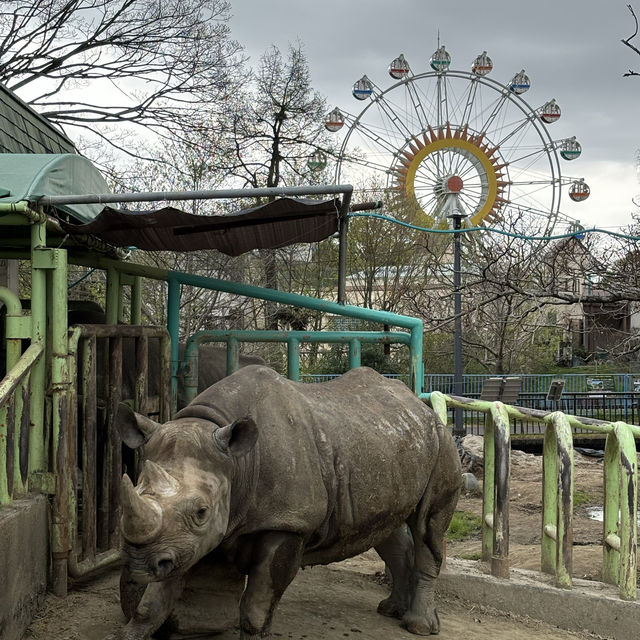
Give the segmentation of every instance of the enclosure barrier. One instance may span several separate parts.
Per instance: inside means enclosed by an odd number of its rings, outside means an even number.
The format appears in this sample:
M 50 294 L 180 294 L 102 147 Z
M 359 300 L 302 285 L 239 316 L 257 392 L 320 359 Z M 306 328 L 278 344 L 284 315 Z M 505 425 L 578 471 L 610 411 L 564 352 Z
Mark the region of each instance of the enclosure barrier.
M 16 497 L 24 495 L 28 490 L 28 451 L 30 444 L 30 426 L 31 409 L 36 403 L 31 403 L 29 380 L 34 367 L 40 362 L 43 351 L 42 343 L 33 343 L 22 354 L 22 340 L 31 338 L 31 317 L 23 314 L 20 301 L 14 293 L 5 287 L 0 287 L 0 301 L 5 304 L 6 369 L 8 373 L 4 379 L 0 381 L 0 505 L 9 503 Z
M 172 339 L 172 403 L 177 396 L 178 333 L 179 317 L 180 287 L 186 285 L 215 290 L 292 306 L 320 311 L 326 314 L 335 314 L 391 326 L 409 329 L 410 362 L 409 371 L 409 385 L 416 394 L 422 393 L 423 373 L 422 355 L 423 337 L 423 322 L 418 319 L 389 312 L 357 307 L 256 286 L 193 275 L 173 271 L 169 271 L 167 276 L 168 284 L 168 317 L 167 326 Z
M 300 378 L 300 344 L 305 342 L 312 343 L 349 344 L 349 368 L 359 367 L 361 363 L 361 345 L 365 343 L 394 344 L 411 345 L 411 337 L 409 333 L 399 332 L 314 331 L 239 331 L 209 330 L 194 333 L 186 342 L 184 361 L 185 399 L 188 403 L 196 396 L 198 383 L 198 349 L 201 344 L 209 342 L 225 342 L 227 347 L 226 374 L 230 374 L 239 369 L 239 342 L 250 342 L 287 343 L 287 378 L 298 381 Z
M 68 515 L 71 544 L 68 559 L 69 575 L 78 578 L 118 560 L 120 556 L 119 547 L 120 487 L 123 468 L 121 441 L 115 423 L 119 401 L 126 399 L 141 413 L 158 412 L 160 421 L 168 420 L 170 413 L 169 381 L 170 377 L 170 340 L 165 328 L 124 325 L 100 325 L 78 324 L 69 329 L 70 378 L 79 382 L 72 386 L 69 403 L 73 413 L 68 425 L 69 463 L 67 467 L 67 503 L 63 508 Z M 157 386 L 154 397 L 149 397 L 149 363 L 153 366 Z M 149 339 L 159 340 L 157 357 L 149 357 Z M 135 460 L 131 459 L 128 470 L 135 479 Z M 130 352 L 131 359 L 123 359 L 123 348 Z
M 621 599 L 635 600 L 637 595 L 637 496 L 638 474 L 635 438 L 640 436 L 640 427 L 620 422 L 610 423 L 567 415 L 560 412 L 548 412 L 455 396 L 448 396 L 436 391 L 419 396 L 429 403 L 446 424 L 448 408 L 469 409 L 485 413 L 484 446 L 484 477 L 482 535 L 482 559 L 490 562 L 492 575 L 509 578 L 509 535 L 510 420 L 526 418 L 544 424 L 541 568 L 544 572 L 555 575 L 556 586 L 567 588 L 572 586 L 573 501 L 574 476 L 573 429 L 581 429 L 606 434 L 604 469 L 604 487 L 603 560 L 602 581 L 617 585 Z

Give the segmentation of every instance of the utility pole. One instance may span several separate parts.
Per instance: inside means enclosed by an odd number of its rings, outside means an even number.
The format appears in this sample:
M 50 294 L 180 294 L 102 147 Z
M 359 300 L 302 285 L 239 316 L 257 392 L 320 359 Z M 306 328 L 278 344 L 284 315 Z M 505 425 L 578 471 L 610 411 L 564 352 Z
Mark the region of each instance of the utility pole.
M 454 236 L 454 267 L 453 271 L 454 281 L 454 395 L 464 396 L 463 373 L 462 330 L 461 279 L 461 235 L 459 231 L 462 227 L 462 221 L 467 215 L 462 212 L 459 204 L 458 195 L 462 188 L 462 180 L 457 176 L 448 176 L 442 186 L 447 198 L 446 207 L 448 211 L 447 218 L 451 218 L 453 222 L 453 227 L 456 232 Z M 454 408 L 453 436 L 466 436 L 466 431 L 463 421 L 463 410 L 459 408 Z

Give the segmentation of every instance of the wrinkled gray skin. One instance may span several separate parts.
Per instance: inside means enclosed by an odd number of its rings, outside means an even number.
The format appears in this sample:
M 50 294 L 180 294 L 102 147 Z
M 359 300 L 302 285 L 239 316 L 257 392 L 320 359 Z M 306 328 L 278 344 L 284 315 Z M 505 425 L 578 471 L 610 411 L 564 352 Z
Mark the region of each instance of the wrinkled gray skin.
M 144 469 L 135 490 L 127 477 L 123 478 L 123 547 L 126 578 L 148 585 L 139 601 L 124 609 L 133 615 L 127 625 L 110 639 L 131 640 L 148 639 L 169 615 L 181 591 L 185 572 L 213 549 L 222 552 L 248 577 L 240 605 L 241 638 L 245 640 L 268 636 L 274 608 L 301 566 L 335 562 L 375 547 L 391 571 L 394 589 L 378 606 L 379 613 L 400 618 L 404 628 L 418 635 L 438 634 L 439 622 L 434 603 L 434 584 L 442 563 L 444 535 L 456 505 L 460 482 L 460 464 L 454 441 L 432 412 L 401 382 L 386 379 L 369 368 L 359 368 L 326 383 L 304 384 L 287 380 L 268 367 L 248 366 L 209 388 L 165 425 L 159 425 L 121 405 L 118 418 L 123 440 L 134 447 L 144 443 Z

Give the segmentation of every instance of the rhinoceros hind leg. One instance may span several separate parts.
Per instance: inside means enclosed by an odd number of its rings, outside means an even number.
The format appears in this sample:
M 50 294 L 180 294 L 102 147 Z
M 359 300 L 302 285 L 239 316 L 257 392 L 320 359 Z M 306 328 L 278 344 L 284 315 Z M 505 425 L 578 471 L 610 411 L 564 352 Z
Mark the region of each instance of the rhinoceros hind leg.
M 240 618 L 241 640 L 247 640 L 268 636 L 274 610 L 284 592 L 295 576 L 300 566 L 303 548 L 303 541 L 301 536 L 285 532 L 268 532 L 261 535 L 251 546 L 247 582 L 240 604 Z
M 414 590 L 409 609 L 402 618 L 402 626 L 412 633 L 419 635 L 439 634 L 440 624 L 435 605 L 435 583 L 440 571 L 444 555 L 445 535 L 456 507 L 460 484 L 460 463 L 454 441 L 449 437 L 442 437 L 440 443 L 440 452 L 426 492 L 416 510 L 408 520 L 414 543 L 414 573 L 413 580 Z
M 386 564 L 386 568 L 390 575 L 392 583 L 392 590 L 390 596 L 380 602 L 377 609 L 378 613 L 389 617 L 402 618 L 408 609 L 412 594 L 413 557 L 414 555 L 413 542 L 410 532 L 404 524 L 393 532 L 392 535 L 374 548 Z

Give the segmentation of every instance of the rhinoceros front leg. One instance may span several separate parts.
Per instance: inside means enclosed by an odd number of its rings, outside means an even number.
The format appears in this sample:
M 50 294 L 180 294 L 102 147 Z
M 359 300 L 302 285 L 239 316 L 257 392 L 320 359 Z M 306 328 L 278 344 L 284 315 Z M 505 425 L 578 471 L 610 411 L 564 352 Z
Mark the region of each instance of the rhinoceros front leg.
M 167 619 L 182 591 L 183 581 L 181 577 L 176 577 L 160 582 L 153 582 L 147 585 L 146 589 L 131 618 L 124 628 L 106 637 L 105 640 L 148 640 L 151 636 L 163 623 Z
M 251 640 L 268 636 L 274 610 L 282 595 L 297 573 L 302 558 L 303 542 L 301 536 L 283 532 L 269 532 L 261 535 L 245 552 L 247 563 L 243 568 L 248 574 L 246 587 L 240 602 L 240 618 L 241 640 Z

